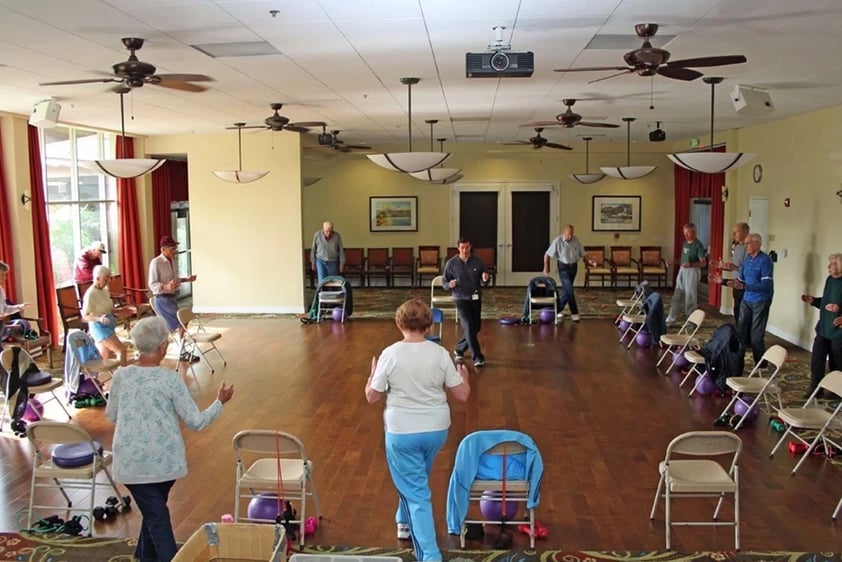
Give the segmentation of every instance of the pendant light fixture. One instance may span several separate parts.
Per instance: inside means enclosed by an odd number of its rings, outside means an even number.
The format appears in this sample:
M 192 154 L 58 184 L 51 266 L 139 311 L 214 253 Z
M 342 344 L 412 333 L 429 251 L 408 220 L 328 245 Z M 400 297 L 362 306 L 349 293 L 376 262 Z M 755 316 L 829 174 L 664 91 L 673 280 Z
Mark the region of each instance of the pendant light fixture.
M 237 129 L 238 133 L 238 170 L 233 170 L 213 171 L 212 173 L 221 179 L 233 183 L 241 183 L 239 184 L 249 183 L 260 179 L 269 173 L 268 170 L 242 170 L 242 129 L 247 125 L 243 122 L 233 123 L 233 127 L 227 127 L 227 129 Z
M 444 162 L 451 155 L 447 153 L 423 152 L 412 152 L 412 106 L 411 87 L 421 81 L 416 77 L 405 77 L 400 79 L 401 83 L 408 87 L 408 152 L 402 152 L 371 154 L 367 155 L 372 162 L 388 170 L 407 173 L 420 172 L 436 166 Z
M 602 180 L 606 175 L 602 173 L 589 173 L 589 144 L 593 137 L 582 137 L 586 145 L 586 172 L 583 174 L 571 174 L 567 177 L 581 184 L 592 184 Z
M 602 172 L 611 177 L 617 179 L 628 180 L 639 179 L 649 174 L 657 168 L 654 166 L 630 166 L 630 124 L 637 119 L 633 117 L 625 117 L 621 119 L 627 123 L 627 165 L 619 167 L 601 167 Z
M 461 173 L 460 169 L 454 168 L 434 167 L 422 171 L 410 173 L 412 177 L 432 183 L 441 185 L 454 183 L 464 177 Z M 424 121 L 430 125 L 430 152 L 433 153 L 433 125 L 439 121 L 436 119 L 428 119 Z M 440 137 L 440 153 L 443 153 L 443 143 L 446 139 Z
M 303 187 L 307 187 L 316 183 L 322 179 L 321 177 L 311 176 L 306 176 L 302 178 L 302 185 Z
M 130 158 L 118 158 L 109 160 L 96 160 L 92 162 L 92 167 L 110 176 L 123 179 L 129 179 L 139 177 L 149 173 L 161 167 L 167 160 L 163 158 L 146 159 Z M 122 154 L 126 154 L 125 143 L 124 95 L 131 91 L 127 86 L 114 90 L 120 97 L 121 131 Z
M 712 174 L 721 173 L 742 166 L 754 158 L 755 154 L 749 153 L 714 152 L 714 94 L 715 86 L 724 80 L 720 77 L 704 77 L 703 81 L 711 86 L 710 136 L 709 151 L 668 154 L 668 158 L 676 164 L 686 169 L 697 172 Z

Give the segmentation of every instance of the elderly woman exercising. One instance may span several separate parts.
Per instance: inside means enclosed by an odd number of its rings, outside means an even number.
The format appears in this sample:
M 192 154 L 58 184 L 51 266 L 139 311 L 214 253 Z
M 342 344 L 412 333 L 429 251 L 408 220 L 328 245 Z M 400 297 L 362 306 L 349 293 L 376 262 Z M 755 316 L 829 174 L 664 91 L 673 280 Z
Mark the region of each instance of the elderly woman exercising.
M 208 408 L 200 411 L 178 372 L 159 366 L 167 351 L 169 332 L 165 321 L 159 317 L 141 319 L 130 332 L 139 357 L 133 365 L 118 369 L 115 373 L 105 414 L 116 426 L 113 439 L 114 478 L 128 487 L 142 515 L 141 530 L 134 556 L 141 561 L 171 561 L 177 550 L 167 504 L 169 493 L 176 480 L 187 475 L 186 450 L 178 420 L 194 431 L 202 430 L 222 413 L 222 405 L 233 397 L 234 389 L 223 381 L 218 390 L 216 399 Z
M 82 314 L 83 320 L 89 324 L 89 331 L 102 358 L 108 359 L 112 352 L 119 355 L 121 367 L 127 365 L 127 352 L 126 347 L 116 335 L 115 330 L 117 319 L 115 314 L 114 305 L 109 292 L 109 284 L 111 277 L 111 272 L 109 268 L 99 264 L 93 269 L 94 282 L 85 293 L 83 297 Z

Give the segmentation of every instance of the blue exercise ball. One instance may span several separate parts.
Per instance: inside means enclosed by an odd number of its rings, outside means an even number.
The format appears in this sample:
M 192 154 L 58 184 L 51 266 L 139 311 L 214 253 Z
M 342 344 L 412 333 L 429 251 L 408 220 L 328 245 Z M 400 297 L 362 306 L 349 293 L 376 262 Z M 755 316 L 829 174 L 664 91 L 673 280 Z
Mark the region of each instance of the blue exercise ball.
M 639 347 L 646 348 L 650 347 L 652 340 L 650 333 L 647 331 L 643 330 L 638 332 L 636 336 L 636 343 Z
M 707 373 L 703 373 L 698 375 L 695 382 L 695 392 L 702 395 L 709 395 L 714 393 L 717 389 L 716 384 Z
M 749 412 L 748 405 L 752 403 L 755 397 L 752 395 L 746 394 L 742 394 L 738 400 L 734 404 L 733 411 L 734 409 L 734 414 L 738 415 L 744 418 L 746 422 L 752 421 L 757 418 L 759 410 L 759 406 L 755 404 L 755 405 Z
M 503 518 L 503 509 L 502 494 L 498 492 L 484 491 L 481 497 L 479 506 L 482 514 L 485 519 L 490 522 L 501 521 Z M 507 520 L 514 520 L 517 514 L 518 506 L 516 501 L 508 500 L 505 503 L 505 516 Z
M 546 324 L 553 323 L 555 319 L 555 314 L 554 309 L 546 308 L 540 310 L 539 321 Z
M 256 519 L 274 521 L 279 513 L 283 513 L 283 506 L 279 501 L 276 494 L 262 493 L 258 496 L 251 499 L 248 505 L 247 514 L 250 519 Z
M 332 309 L 332 319 L 337 322 L 341 322 L 343 320 L 344 316 L 344 309 L 342 308 L 337 307 Z

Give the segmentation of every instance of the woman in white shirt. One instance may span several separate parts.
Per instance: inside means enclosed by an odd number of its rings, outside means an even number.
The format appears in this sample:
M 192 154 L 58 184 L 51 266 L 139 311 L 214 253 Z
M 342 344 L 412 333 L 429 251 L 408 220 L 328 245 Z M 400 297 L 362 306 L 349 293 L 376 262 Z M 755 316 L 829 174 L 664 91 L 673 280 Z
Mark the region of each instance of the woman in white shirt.
M 89 331 L 102 358 L 106 359 L 110 358 L 112 352 L 119 355 L 121 367 L 127 365 L 127 352 L 126 347 L 116 335 L 115 330 L 117 320 L 114 311 L 114 305 L 110 295 L 109 284 L 111 277 L 111 273 L 108 267 L 100 265 L 93 268 L 94 282 L 83 296 L 82 319 L 89 324 Z
M 432 312 L 425 303 L 415 298 L 401 305 L 396 312 L 395 321 L 404 338 L 384 349 L 379 359 L 372 357 L 371 374 L 364 390 L 368 403 L 375 403 L 385 396 L 387 401 L 384 413 L 386 459 L 395 486 L 400 497 L 396 517 L 398 539 L 412 539 L 416 557 L 418 561 L 443 560 L 437 542 L 432 509 L 429 476 L 435 456 L 445 443 L 450 422 L 450 412 L 444 387 L 448 388 L 455 399 L 462 402 L 467 401 L 470 393 L 467 368 L 463 365 L 455 366 L 448 352 L 441 346 L 425 339 L 425 335 L 432 323 Z

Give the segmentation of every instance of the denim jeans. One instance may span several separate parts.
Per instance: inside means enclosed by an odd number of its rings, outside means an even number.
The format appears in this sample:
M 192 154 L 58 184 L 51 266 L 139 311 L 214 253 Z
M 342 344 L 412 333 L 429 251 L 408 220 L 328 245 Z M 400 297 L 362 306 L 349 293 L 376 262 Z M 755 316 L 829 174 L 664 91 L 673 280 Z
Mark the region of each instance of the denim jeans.
M 142 562 L 170 562 L 175 555 L 178 549 L 173 533 L 169 510 L 167 504 L 169 492 L 176 481 L 172 481 L 144 484 L 126 484 L 142 516 L 141 530 L 134 556 Z
M 455 350 L 462 355 L 469 347 L 474 360 L 483 359 L 478 338 L 478 334 L 481 328 L 481 300 L 456 300 L 455 302 L 463 334 L 461 338 L 455 346 Z
M 320 284 L 326 276 L 337 276 L 340 274 L 339 269 L 339 260 L 332 261 L 328 261 L 320 259 L 316 259 L 317 283 Z
M 558 268 L 559 276 L 562 288 L 562 292 L 559 297 L 558 312 L 561 313 L 565 306 L 569 304 L 571 315 L 578 315 L 579 312 L 574 293 L 574 283 L 578 268 L 578 263 L 568 264 L 558 262 Z
M 744 344 L 752 350 L 755 365 L 760 361 L 765 351 L 765 343 L 764 339 L 771 301 L 748 302 L 743 300 L 740 308 L 738 327 L 738 333 Z

